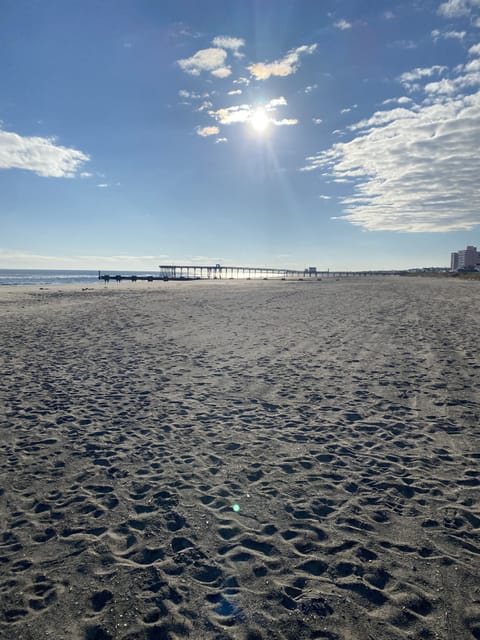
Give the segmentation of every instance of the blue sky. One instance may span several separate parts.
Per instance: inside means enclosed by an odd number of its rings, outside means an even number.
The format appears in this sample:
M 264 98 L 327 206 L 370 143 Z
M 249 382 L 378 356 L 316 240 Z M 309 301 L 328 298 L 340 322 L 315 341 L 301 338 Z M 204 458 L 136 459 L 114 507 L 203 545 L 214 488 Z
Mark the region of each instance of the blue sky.
M 151 269 L 161 264 L 230 264 L 330 269 L 401 268 L 448 265 L 450 251 L 480 243 L 480 0 L 325 1 L 295 0 L 1 0 L 0 27 L 0 267 Z

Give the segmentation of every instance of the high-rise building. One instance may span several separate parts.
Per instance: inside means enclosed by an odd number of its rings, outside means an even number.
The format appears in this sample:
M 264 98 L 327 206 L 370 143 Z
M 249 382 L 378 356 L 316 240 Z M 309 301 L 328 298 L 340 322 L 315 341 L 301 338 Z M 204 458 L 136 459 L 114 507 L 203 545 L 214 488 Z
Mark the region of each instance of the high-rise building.
M 480 254 L 475 246 L 467 246 L 465 250 L 460 250 L 451 254 L 451 271 L 466 270 L 476 270 L 480 269 Z
M 452 252 L 451 255 L 451 271 L 457 271 L 458 267 L 458 252 Z

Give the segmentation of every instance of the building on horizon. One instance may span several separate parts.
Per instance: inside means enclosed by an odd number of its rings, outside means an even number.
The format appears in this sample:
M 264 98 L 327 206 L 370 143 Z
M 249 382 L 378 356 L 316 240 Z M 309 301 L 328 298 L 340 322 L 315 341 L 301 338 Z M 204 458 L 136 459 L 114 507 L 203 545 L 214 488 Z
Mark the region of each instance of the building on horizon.
M 461 270 L 470 271 L 480 270 L 480 254 L 475 246 L 467 246 L 466 249 L 451 253 L 451 271 L 457 271 Z

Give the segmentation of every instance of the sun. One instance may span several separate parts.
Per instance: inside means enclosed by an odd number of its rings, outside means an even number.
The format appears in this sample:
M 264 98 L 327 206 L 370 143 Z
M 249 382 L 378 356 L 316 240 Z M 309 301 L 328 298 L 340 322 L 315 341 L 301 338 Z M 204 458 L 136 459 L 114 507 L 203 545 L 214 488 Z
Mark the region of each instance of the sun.
M 258 132 L 264 132 L 268 127 L 270 123 L 270 119 L 262 108 L 257 108 L 253 113 L 250 119 L 250 123 L 253 128 Z

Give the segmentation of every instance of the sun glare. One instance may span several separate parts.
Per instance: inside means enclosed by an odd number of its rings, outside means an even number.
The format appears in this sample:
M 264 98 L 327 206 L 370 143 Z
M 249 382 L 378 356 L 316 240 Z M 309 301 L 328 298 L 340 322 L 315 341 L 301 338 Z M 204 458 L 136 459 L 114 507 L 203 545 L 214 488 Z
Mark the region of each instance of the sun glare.
M 263 132 L 269 126 L 270 120 L 264 110 L 260 108 L 260 109 L 255 110 L 251 117 L 250 122 L 251 126 L 258 132 Z

